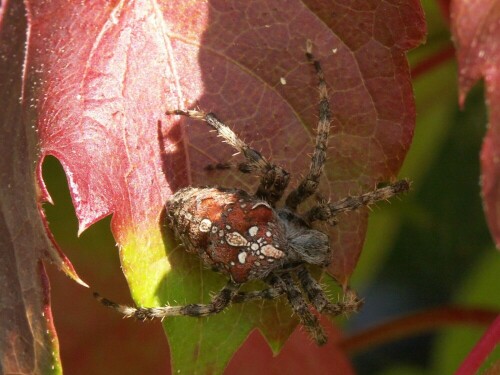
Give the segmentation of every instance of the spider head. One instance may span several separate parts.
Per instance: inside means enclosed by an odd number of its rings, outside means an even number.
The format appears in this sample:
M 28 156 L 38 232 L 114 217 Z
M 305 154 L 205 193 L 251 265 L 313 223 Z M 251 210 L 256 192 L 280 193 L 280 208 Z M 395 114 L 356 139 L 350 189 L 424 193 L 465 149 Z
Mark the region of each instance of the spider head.
M 285 208 L 278 211 L 278 215 L 285 228 L 289 249 L 288 260 L 291 262 L 304 262 L 310 264 L 318 265 L 324 267 L 329 265 L 331 261 L 331 254 L 328 235 L 312 228 L 301 218 L 297 215 L 289 210 Z

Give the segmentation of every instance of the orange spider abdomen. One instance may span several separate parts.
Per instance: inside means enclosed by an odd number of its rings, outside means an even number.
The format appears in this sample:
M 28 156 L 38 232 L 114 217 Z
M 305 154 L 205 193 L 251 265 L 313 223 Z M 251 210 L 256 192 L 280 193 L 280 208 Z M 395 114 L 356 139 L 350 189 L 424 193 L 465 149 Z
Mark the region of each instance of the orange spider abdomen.
M 166 204 L 168 224 L 182 242 L 188 252 L 197 253 L 206 265 L 219 270 L 231 276 L 235 282 L 242 283 L 254 279 L 262 279 L 274 269 L 281 267 L 285 259 L 287 244 L 284 229 L 272 207 L 267 203 L 248 194 L 242 190 L 215 188 L 187 188 L 181 190 L 172 196 Z

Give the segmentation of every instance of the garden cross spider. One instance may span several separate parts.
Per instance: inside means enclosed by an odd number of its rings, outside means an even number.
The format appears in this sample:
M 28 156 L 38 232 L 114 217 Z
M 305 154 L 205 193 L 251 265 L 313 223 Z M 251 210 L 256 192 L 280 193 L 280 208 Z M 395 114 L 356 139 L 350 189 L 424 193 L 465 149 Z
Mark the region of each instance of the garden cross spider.
M 188 252 L 197 254 L 207 266 L 229 276 L 229 281 L 212 299 L 209 304 L 190 304 L 182 306 L 132 307 L 117 304 L 96 294 L 96 298 L 102 303 L 127 317 L 134 317 L 141 320 L 182 315 L 200 317 L 218 313 L 233 303 L 262 299 L 273 299 L 285 294 L 293 310 L 319 346 L 327 342 L 327 337 L 311 307 L 317 311 L 335 316 L 344 313 L 356 312 L 362 304 L 354 292 L 348 291 L 344 299 L 336 303 L 330 302 L 319 284 L 311 275 L 306 266 L 315 265 L 323 268 L 331 264 L 332 252 L 327 235 L 310 227 L 314 221 L 324 221 L 336 225 L 338 213 L 352 211 L 380 200 L 385 200 L 409 189 L 409 181 L 403 180 L 358 196 L 350 196 L 333 203 L 320 203 L 303 214 L 296 213 L 298 206 L 316 192 L 325 161 L 331 118 L 326 84 L 320 63 L 312 56 L 312 43 L 307 41 L 306 56 L 315 68 L 319 83 L 319 117 L 316 142 L 309 171 L 299 185 L 286 196 L 284 207 L 276 209 L 276 204 L 282 196 L 288 184 L 290 175 L 284 169 L 269 162 L 265 157 L 242 141 L 235 133 L 212 113 L 190 110 L 177 110 L 167 111 L 167 115 L 181 115 L 207 122 L 230 145 L 245 156 L 246 162 L 239 164 L 239 171 L 246 173 L 254 173 L 260 177 L 260 183 L 254 195 L 239 189 L 212 187 L 199 188 L 189 187 L 180 190 L 166 201 L 166 221 Z M 252 280 L 262 280 L 269 285 L 268 289 L 246 292 L 239 292 L 240 285 Z

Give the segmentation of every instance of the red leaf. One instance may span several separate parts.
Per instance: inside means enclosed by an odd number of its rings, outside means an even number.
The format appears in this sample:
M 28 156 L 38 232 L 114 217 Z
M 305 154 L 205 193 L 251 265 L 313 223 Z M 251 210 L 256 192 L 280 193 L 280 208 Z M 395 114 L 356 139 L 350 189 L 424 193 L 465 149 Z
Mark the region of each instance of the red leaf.
M 65 169 L 81 231 L 104 216 L 113 214 L 112 230 L 119 245 L 123 268 L 137 302 L 141 304 L 158 304 L 195 298 L 198 303 L 222 280 L 212 273 L 199 271 L 199 261 L 173 251 L 166 258 L 160 214 L 169 195 L 181 186 L 217 184 L 250 188 L 256 181 L 245 176 L 209 174 L 203 167 L 208 163 L 228 161 L 234 151 L 210 134 L 204 123 L 178 123 L 176 118 L 162 116 L 165 109 L 195 106 L 218 113 L 241 136 L 271 159 L 293 173 L 292 187 L 309 166 L 307 154 L 312 151 L 318 99 L 316 79 L 304 56 L 305 41 L 310 38 L 315 46 L 314 52 L 322 62 L 329 85 L 334 117 L 329 158 L 320 194 L 334 199 L 373 188 L 377 182 L 394 178 L 404 158 L 413 134 L 415 111 L 405 51 L 421 42 L 425 29 L 422 12 L 417 1 L 409 0 L 403 4 L 373 1 L 340 5 L 318 1 L 290 1 L 278 9 L 272 2 L 262 0 L 250 2 L 211 1 L 113 2 L 95 1 L 92 5 L 61 1 L 39 2 L 27 1 L 30 29 L 26 67 L 28 84 L 26 95 L 35 105 L 40 146 L 40 165 L 46 155 L 56 155 Z M 244 316 L 231 338 L 229 351 L 223 348 L 214 368 L 218 367 L 252 327 L 258 324 L 277 348 L 296 323 L 286 314 L 269 305 L 263 309 L 255 305 L 241 309 L 233 307 L 233 314 Z M 336 230 L 330 230 L 335 256 L 331 272 L 345 285 L 357 261 L 365 234 L 367 213 L 349 214 Z M 233 317 L 230 312 L 225 316 L 188 325 L 189 335 L 180 320 L 166 321 L 176 363 L 175 341 L 187 339 L 189 343 L 177 349 L 188 355 L 214 349 L 214 335 L 221 335 L 219 325 Z M 48 197 L 40 172 L 37 179 L 44 194 Z
M 285 374 L 290 375 L 311 373 L 309 374 L 350 375 L 355 373 L 345 351 L 338 346 L 341 336 L 341 332 L 325 319 L 321 320 L 327 331 L 330 340 L 325 346 L 319 347 L 312 342 L 304 330 L 298 329 L 290 336 L 280 353 L 275 357 L 258 331 L 254 331 L 234 356 L 226 369 L 225 374 L 229 375 L 233 374 L 244 375 L 260 374 L 273 375 Z
M 305 39 L 314 38 L 314 52 L 322 62 L 330 88 L 331 105 L 334 116 L 329 158 L 325 171 L 321 195 L 332 200 L 371 189 L 378 182 L 394 178 L 401 165 L 412 138 L 415 114 L 410 78 L 404 51 L 415 46 L 422 40 L 425 29 L 422 13 L 418 3 L 413 1 L 401 6 L 382 4 L 377 1 L 342 6 L 318 1 L 308 1 L 306 10 L 300 2 L 290 2 L 285 9 L 270 8 L 265 1 L 256 1 L 248 8 L 237 3 L 215 2 L 205 17 L 197 5 L 183 9 L 183 14 L 208 19 L 209 27 L 197 29 L 200 35 L 185 37 L 193 44 L 202 46 L 197 57 L 200 66 L 189 72 L 189 83 L 181 75 L 181 84 L 191 97 L 186 101 L 208 110 L 213 110 L 253 146 L 293 173 L 291 186 L 295 186 L 309 166 L 308 154 L 312 153 L 317 119 L 317 82 L 304 57 Z M 220 184 L 241 187 L 243 176 L 209 176 L 202 168 L 205 164 L 229 161 L 234 151 L 194 124 L 186 129 L 190 143 L 188 148 L 194 184 Z M 342 284 L 346 283 L 356 264 L 364 239 L 366 228 L 366 211 L 345 218 L 338 228 L 330 231 L 333 246 L 336 250 L 330 271 Z M 194 95 L 196 88 L 192 86 L 193 74 L 200 71 L 199 85 L 204 87 L 204 92 Z M 183 35 L 185 29 L 182 20 L 174 26 L 174 35 Z M 178 56 L 181 66 L 191 65 L 186 60 L 184 47 Z M 182 47 L 182 41 L 174 40 L 174 46 Z M 231 22 L 242 17 L 246 22 Z M 280 83 L 285 77 L 286 86 Z
M 455 0 L 451 6 L 452 29 L 455 43 L 457 48 L 457 55 L 459 66 L 459 79 L 460 103 L 463 105 L 468 92 L 475 82 L 482 77 L 485 81 L 487 103 L 489 107 L 489 126 L 484 141 L 481 153 L 481 163 L 482 171 L 481 182 L 484 207 L 489 227 L 497 246 L 500 250 L 500 109 L 500 46 L 499 42 L 500 28 L 500 3 L 495 0 L 490 0 L 478 2 Z
M 164 42 L 162 14 L 148 4 L 111 8 L 102 1 L 99 12 L 62 1 L 45 3 L 33 2 L 30 11 L 32 35 L 29 46 L 31 53 L 27 63 L 35 81 L 45 84 L 32 94 L 40 101 L 38 126 L 41 146 L 41 156 L 54 155 L 60 160 L 66 172 L 81 232 L 101 218 L 113 213 L 112 228 L 119 243 L 123 243 L 129 228 L 158 222 L 161 209 L 172 188 L 187 184 L 186 165 L 181 143 L 172 131 L 164 141 L 170 168 L 161 169 L 162 162 L 156 126 L 165 105 L 165 93 L 174 97 L 176 80 L 170 59 L 172 52 Z M 58 22 L 48 27 L 47 17 L 58 17 Z M 177 148 L 175 154 L 169 151 Z

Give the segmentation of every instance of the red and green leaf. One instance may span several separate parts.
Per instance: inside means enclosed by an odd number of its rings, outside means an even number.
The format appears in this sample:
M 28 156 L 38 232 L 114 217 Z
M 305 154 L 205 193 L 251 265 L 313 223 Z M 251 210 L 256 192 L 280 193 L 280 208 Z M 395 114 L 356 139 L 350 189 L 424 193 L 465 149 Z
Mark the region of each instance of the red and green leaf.
M 318 1 L 291 1 L 281 6 L 264 0 L 251 2 L 225 1 L 103 2 L 27 1 L 28 35 L 24 77 L 23 101 L 29 104 L 25 125 L 35 121 L 40 152 L 36 171 L 42 197 L 49 198 L 41 176 L 41 164 L 46 155 L 57 156 L 66 173 L 81 232 L 105 216 L 112 215 L 112 231 L 119 246 L 122 266 L 134 298 L 139 305 L 203 302 L 224 284 L 224 277 L 203 269 L 198 260 L 176 247 L 162 222 L 163 203 L 181 186 L 215 184 L 253 189 L 256 180 L 247 176 L 209 173 L 203 168 L 209 163 L 229 161 L 234 151 L 210 133 L 203 122 L 182 126 L 174 119 L 163 116 L 165 109 L 193 107 L 214 111 L 255 148 L 292 173 L 294 186 L 308 167 L 308 154 L 313 150 L 318 96 L 314 74 L 304 57 L 305 40 L 310 39 L 326 73 L 334 116 L 329 156 L 320 195 L 333 199 L 372 188 L 378 182 L 396 177 L 412 138 L 416 114 L 405 52 L 421 43 L 425 29 L 422 12 L 418 1 L 394 2 L 365 1 L 340 5 Z M 173 367 L 188 372 L 219 372 L 253 328 L 259 327 L 275 352 L 279 349 L 297 324 L 287 307 L 271 303 L 234 306 L 224 314 L 208 319 L 173 318 L 163 322 L 171 345 Z M 346 216 L 335 230 L 330 230 L 335 258 L 330 272 L 345 286 L 357 262 L 365 235 L 367 212 Z

